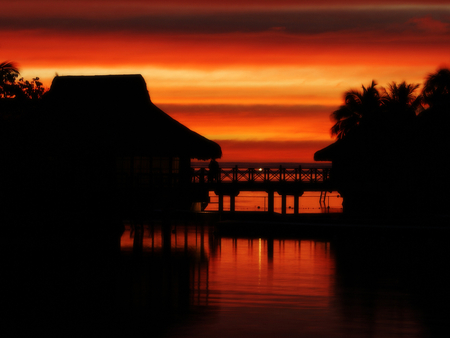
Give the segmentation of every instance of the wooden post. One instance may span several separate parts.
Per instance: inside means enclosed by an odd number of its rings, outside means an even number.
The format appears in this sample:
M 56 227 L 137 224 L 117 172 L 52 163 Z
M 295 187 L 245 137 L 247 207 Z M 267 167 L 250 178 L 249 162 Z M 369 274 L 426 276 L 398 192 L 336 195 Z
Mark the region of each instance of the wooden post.
M 268 191 L 268 212 L 271 214 L 275 213 L 274 212 L 274 191 Z
M 230 211 L 233 212 L 235 211 L 235 196 L 236 195 L 232 194 L 230 196 Z
M 224 195 L 221 193 L 220 192 L 218 196 L 219 198 L 219 212 L 223 212 L 224 206 Z
M 299 195 L 297 194 L 295 195 L 294 196 L 294 214 L 296 214 L 296 216 L 299 212 Z

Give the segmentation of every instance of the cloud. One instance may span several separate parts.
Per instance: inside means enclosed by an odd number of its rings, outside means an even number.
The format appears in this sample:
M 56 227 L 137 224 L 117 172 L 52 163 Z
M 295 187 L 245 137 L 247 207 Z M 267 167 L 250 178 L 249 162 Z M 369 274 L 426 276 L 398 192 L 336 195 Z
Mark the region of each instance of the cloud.
M 288 106 L 280 105 L 175 105 L 162 104 L 158 106 L 175 119 L 197 132 L 209 138 L 224 140 L 231 139 L 250 142 L 262 140 L 292 141 L 305 140 L 329 140 L 331 123 L 329 115 L 337 107 L 331 106 L 297 105 Z
M 440 34 L 444 34 L 449 32 L 450 25 L 449 21 L 445 22 L 438 20 L 434 19 L 431 15 L 426 15 L 428 16 L 414 18 L 409 21 L 415 29 L 421 32 L 427 33 Z
M 262 162 L 268 160 L 286 162 L 312 162 L 314 152 L 325 147 L 333 142 L 329 132 L 331 125 L 329 115 L 333 108 L 328 106 L 297 105 L 293 106 L 271 105 L 266 106 L 262 105 L 163 105 L 157 105 L 171 116 L 191 129 L 200 134 L 219 143 L 223 152 L 223 161 L 255 161 Z
M 335 106 L 321 105 L 246 105 L 208 104 L 194 104 L 190 105 L 168 104 L 157 104 L 164 110 L 179 115 L 186 113 L 199 118 L 213 116 L 219 114 L 227 118 L 231 118 L 237 115 L 241 117 L 246 116 L 254 116 L 258 118 L 266 116 L 272 116 L 275 114 L 279 117 L 289 118 L 301 116 L 304 118 L 308 118 L 316 116 L 335 108 Z
M 285 34 L 306 35 L 314 35 L 335 32 L 359 31 L 357 32 L 376 31 L 402 32 L 403 26 L 411 23 L 424 24 L 423 20 L 416 22 L 417 18 L 423 16 L 424 9 L 434 23 L 439 22 L 445 25 L 449 22 L 450 7 L 412 7 L 408 6 L 398 7 L 352 7 L 310 8 L 294 7 L 288 8 L 254 9 L 208 10 L 174 10 L 170 12 L 155 12 L 152 7 L 143 6 L 141 11 L 131 12 L 124 7 L 124 11 L 105 10 L 100 7 L 93 11 L 81 12 L 73 12 L 69 11 L 55 14 L 48 14 L 44 13 L 31 17 L 10 13 L 1 15 L 0 29 L 9 30 L 29 30 L 33 29 L 51 31 L 64 31 L 100 34 L 114 32 L 127 32 L 135 34 L 219 34 L 242 33 L 260 33 L 274 31 Z

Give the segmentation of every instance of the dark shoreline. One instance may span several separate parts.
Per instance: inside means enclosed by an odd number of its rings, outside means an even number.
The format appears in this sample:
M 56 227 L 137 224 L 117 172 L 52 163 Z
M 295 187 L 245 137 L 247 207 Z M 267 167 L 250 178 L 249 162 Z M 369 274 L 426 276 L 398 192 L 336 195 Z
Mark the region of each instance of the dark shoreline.
M 409 237 L 407 236 L 442 237 L 447 238 L 450 232 L 450 215 L 390 215 L 350 216 L 340 213 L 315 213 L 294 215 L 270 214 L 266 212 L 255 212 L 244 211 L 240 212 L 225 212 L 177 213 L 171 214 L 170 218 L 174 220 L 195 221 L 201 224 L 214 226 L 217 236 L 278 238 L 287 237 L 331 238 L 340 237 L 364 237 L 381 235 L 382 236 Z

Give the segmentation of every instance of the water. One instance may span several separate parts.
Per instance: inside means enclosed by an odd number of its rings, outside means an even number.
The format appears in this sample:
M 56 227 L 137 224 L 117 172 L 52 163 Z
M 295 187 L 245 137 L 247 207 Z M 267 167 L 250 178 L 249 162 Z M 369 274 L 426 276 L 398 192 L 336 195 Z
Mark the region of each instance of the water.
M 299 213 L 342 213 L 342 198 L 338 192 L 327 192 L 326 197 L 321 199 L 321 192 L 305 192 L 303 196 L 299 197 Z M 247 191 L 242 191 L 235 199 L 235 211 L 268 211 L 268 193 L 257 191 L 253 192 Z M 209 194 L 210 202 L 205 210 L 206 211 L 218 211 L 218 197 L 212 190 Z M 274 200 L 274 211 L 278 213 L 282 213 L 282 208 L 281 195 L 275 193 Z M 294 214 L 294 196 L 287 196 L 286 201 L 287 208 L 286 213 L 289 214 Z M 230 196 L 224 196 L 224 210 L 229 210 L 230 206 Z
M 154 301 L 155 306 L 171 314 L 158 334 L 165 337 L 447 337 L 448 304 L 449 298 L 446 271 L 449 256 L 446 241 L 426 232 L 422 235 L 380 236 L 369 235 L 365 237 L 317 239 L 307 238 L 222 238 L 215 236 L 213 228 L 195 223 L 173 222 L 165 235 L 170 237 L 170 250 L 162 234 L 162 228 L 158 223 L 143 226 L 142 257 L 152 257 L 146 271 L 145 283 L 157 287 L 160 279 L 165 281 L 162 285 L 171 285 L 170 290 L 154 290 L 134 284 L 131 292 L 142 302 L 155 299 L 155 294 L 164 294 L 160 303 Z M 132 227 L 128 226 L 121 240 L 122 255 L 132 257 L 134 232 Z M 162 260 L 166 268 L 157 268 Z M 167 303 L 173 304 L 167 309 Z

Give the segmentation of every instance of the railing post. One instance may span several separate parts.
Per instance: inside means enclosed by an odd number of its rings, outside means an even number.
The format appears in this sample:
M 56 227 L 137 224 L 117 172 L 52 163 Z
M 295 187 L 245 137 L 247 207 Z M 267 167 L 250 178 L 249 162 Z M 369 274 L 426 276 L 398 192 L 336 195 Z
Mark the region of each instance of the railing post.
M 232 180 L 233 182 L 237 182 L 238 180 L 238 166 L 236 165 L 232 170 Z
M 254 182 L 254 168 L 248 168 L 248 181 L 250 182 Z

